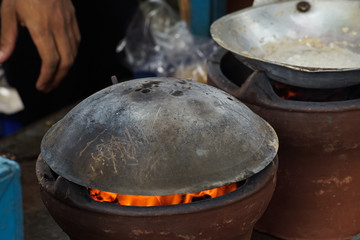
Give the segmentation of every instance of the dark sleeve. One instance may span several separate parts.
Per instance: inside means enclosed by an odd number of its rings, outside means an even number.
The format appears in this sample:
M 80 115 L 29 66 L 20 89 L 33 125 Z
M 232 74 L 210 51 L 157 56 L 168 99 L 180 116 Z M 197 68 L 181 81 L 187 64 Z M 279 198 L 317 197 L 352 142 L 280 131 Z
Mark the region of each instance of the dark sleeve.
M 17 42 L 12 56 L 3 64 L 7 79 L 10 85 L 17 89 L 22 99 L 25 106 L 24 117 L 24 122 L 30 122 L 59 109 L 67 105 L 85 97 L 111 84 L 110 76 L 115 75 L 120 79 L 131 77 L 131 73 L 123 66 L 119 62 L 118 57 L 115 51 L 117 45 L 125 35 L 127 27 L 131 20 L 133 15 L 138 7 L 137 1 L 130 1 L 108 0 L 104 1 L 86 0 L 73 0 L 81 35 L 81 42 L 78 51 L 78 55 L 73 66 L 58 88 L 47 94 L 37 91 L 35 87 L 35 84 L 40 72 L 41 60 L 38 54 L 35 46 L 26 28 L 19 26 L 19 32 Z

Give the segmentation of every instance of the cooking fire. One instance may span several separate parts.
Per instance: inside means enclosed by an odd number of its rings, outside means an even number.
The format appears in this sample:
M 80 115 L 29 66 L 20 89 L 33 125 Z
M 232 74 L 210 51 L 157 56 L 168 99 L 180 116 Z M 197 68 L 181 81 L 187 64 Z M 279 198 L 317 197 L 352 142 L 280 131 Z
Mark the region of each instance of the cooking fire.
M 336 88 L 325 89 L 307 88 L 299 87 L 282 83 L 276 81 L 270 80 L 272 86 L 274 91 L 280 98 L 288 100 L 304 101 L 309 102 L 324 102 L 343 101 L 357 99 L 360 97 L 360 85 L 356 85 L 348 87 Z
M 260 218 L 269 203 L 275 188 L 277 165 L 278 140 L 275 131 L 269 124 L 232 96 L 216 88 L 190 80 L 171 78 L 146 78 L 127 81 L 105 88 L 79 103 L 47 132 L 42 140 L 41 151 L 37 163 L 37 176 L 41 185 L 42 198 L 51 215 L 72 240 L 153 239 L 159 240 L 178 239 L 205 239 L 222 240 L 229 239 L 250 240 L 254 225 Z
M 90 195 L 94 200 L 102 202 L 106 202 L 115 203 L 120 205 L 133 206 L 154 206 L 167 205 L 184 204 L 193 202 L 205 199 L 214 198 L 236 190 L 239 184 L 235 183 L 195 193 L 183 194 L 177 194 L 162 196 L 144 196 L 126 195 L 92 189 L 88 188 Z

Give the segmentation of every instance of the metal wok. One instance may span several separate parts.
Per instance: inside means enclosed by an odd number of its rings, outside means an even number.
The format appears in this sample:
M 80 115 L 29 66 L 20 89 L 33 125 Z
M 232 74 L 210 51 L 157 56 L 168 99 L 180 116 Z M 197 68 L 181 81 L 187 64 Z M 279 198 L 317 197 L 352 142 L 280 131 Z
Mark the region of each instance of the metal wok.
M 246 179 L 262 170 L 274 160 L 278 147 L 277 135 L 269 124 L 236 99 L 220 90 L 194 81 L 171 78 L 145 78 L 128 81 L 114 85 L 97 92 L 81 102 L 62 119 L 50 128 L 43 138 L 41 146 L 41 156 L 53 171 L 70 181 L 83 186 L 116 193 L 147 196 L 191 193 L 222 186 Z
M 356 0 L 339 1 L 335 0 L 330 1 L 315 0 L 311 1 L 291 1 L 268 4 L 256 7 L 252 7 L 224 16 L 213 23 L 210 30 L 213 39 L 222 47 L 234 53 L 236 58 L 255 70 L 262 70 L 271 78 L 278 81 L 296 86 L 310 88 L 333 88 L 350 86 L 360 83 L 360 1 Z

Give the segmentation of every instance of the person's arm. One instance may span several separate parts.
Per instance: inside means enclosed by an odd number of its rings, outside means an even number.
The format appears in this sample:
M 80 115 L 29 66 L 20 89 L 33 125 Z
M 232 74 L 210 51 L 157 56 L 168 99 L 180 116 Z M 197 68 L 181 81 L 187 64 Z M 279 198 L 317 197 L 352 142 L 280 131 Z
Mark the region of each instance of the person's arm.
M 29 30 L 30 34 L 42 60 L 42 64 L 39 76 L 36 85 L 37 89 L 44 92 L 48 92 L 57 87 L 58 85 L 65 76 L 72 65 L 76 56 L 79 43 L 81 38 L 75 14 L 75 10 L 70 0 L 3 0 L 1 6 L 1 25 L 0 48 L 0 63 L 6 61 L 12 53 L 16 42 L 18 22 Z

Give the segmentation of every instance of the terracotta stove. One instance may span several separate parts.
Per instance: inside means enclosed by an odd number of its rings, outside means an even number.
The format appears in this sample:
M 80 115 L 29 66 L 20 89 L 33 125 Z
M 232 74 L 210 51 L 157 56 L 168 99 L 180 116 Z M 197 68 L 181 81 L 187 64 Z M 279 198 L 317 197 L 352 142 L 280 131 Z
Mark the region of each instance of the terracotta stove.
M 277 165 L 277 136 L 270 125 L 235 98 L 219 89 L 192 81 L 172 78 L 149 78 L 133 80 L 111 86 L 87 98 L 73 109 L 47 132 L 41 144 L 41 154 L 38 159 L 36 169 L 43 201 L 53 218 L 72 240 L 95 239 L 239 239 L 249 240 L 254 226 L 265 210 L 275 189 Z M 95 200 L 90 196 L 89 189 L 96 189 L 102 191 L 135 197 L 181 195 L 227 186 L 230 184 L 236 189 L 220 196 L 187 203 L 155 206 L 127 206 L 110 202 L 102 202 Z
M 259 230 L 284 239 L 349 239 L 360 232 L 360 157 L 360 136 L 357 132 L 360 120 L 360 85 L 343 88 L 331 89 L 307 89 L 279 83 L 269 78 L 261 71 L 253 71 L 239 61 L 230 53 L 222 48 L 208 60 L 208 83 L 226 91 L 243 102 L 272 125 L 279 136 L 279 166 L 276 190 L 267 210 L 255 227 Z

